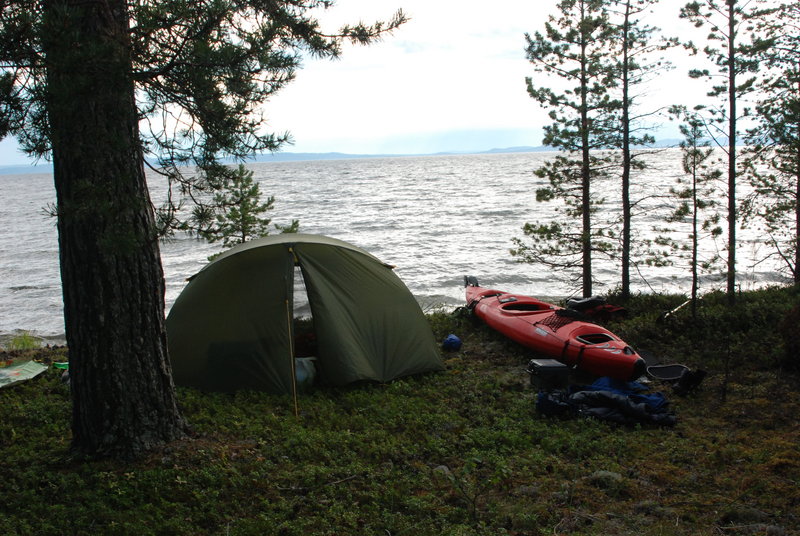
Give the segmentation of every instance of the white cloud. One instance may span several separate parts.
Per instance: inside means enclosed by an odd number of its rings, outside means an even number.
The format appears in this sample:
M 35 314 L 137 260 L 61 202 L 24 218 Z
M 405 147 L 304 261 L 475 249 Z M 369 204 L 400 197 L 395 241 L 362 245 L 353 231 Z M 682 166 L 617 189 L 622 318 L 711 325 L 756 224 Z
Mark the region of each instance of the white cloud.
M 524 34 L 542 30 L 548 15 L 555 12 L 556 0 L 500 0 L 491 4 L 481 0 L 338 0 L 334 7 L 318 14 L 324 29 L 333 33 L 344 24 L 388 19 L 401 7 L 411 20 L 385 39 L 368 47 L 346 45 L 340 60 L 307 59 L 294 80 L 268 103 L 265 110 L 270 132 L 291 131 L 296 145 L 284 148 L 288 151 L 305 152 L 396 153 L 487 149 L 509 145 L 538 145 L 541 141 L 541 127 L 549 122 L 546 113 L 526 94 L 525 77 L 534 73 L 524 54 Z M 667 103 L 687 100 L 686 95 L 697 94 L 698 84 L 687 80 L 685 66 L 662 76 L 647 98 Z M 677 17 L 679 5 L 663 1 L 652 24 L 668 26 L 671 34 L 686 34 L 692 27 Z M 25 157 L 15 154 L 12 142 L 0 143 L 0 163 L 25 161 Z
M 539 145 L 541 127 L 549 122 L 546 113 L 526 94 L 525 77 L 535 74 L 524 53 L 524 34 L 542 30 L 549 15 L 556 12 L 556 0 L 506 0 L 490 4 L 476 0 L 400 0 L 395 1 L 339 0 L 333 8 L 319 15 L 324 27 L 333 31 L 347 22 L 387 20 L 398 7 L 412 19 L 383 41 L 368 47 L 346 46 L 340 60 L 308 60 L 294 82 L 273 99 L 265 108 L 272 130 L 292 132 L 296 144 L 285 150 L 318 152 L 333 151 L 365 153 L 384 152 L 431 152 L 459 148 L 452 145 L 465 139 L 462 133 L 484 130 L 489 135 L 503 131 L 518 140 L 524 131 L 531 134 L 521 145 Z M 706 90 L 687 78 L 685 65 L 662 75 L 648 90 L 647 100 L 654 103 L 650 109 L 676 102 L 692 102 Z M 663 1 L 648 21 L 655 25 L 667 25 L 671 34 L 691 33 L 691 24 L 678 19 L 679 5 Z M 685 63 L 682 50 L 670 53 L 677 63 Z M 447 142 L 447 132 L 455 133 L 451 142 Z M 488 139 L 486 149 L 496 146 Z
M 397 142 L 414 134 L 444 143 L 441 136 L 448 131 L 537 129 L 545 119 L 545 113 L 527 96 L 524 79 L 530 70 L 524 55 L 524 32 L 537 30 L 544 21 L 544 3 L 518 0 L 491 4 L 475 1 L 399 1 L 395 6 L 403 9 L 411 20 L 384 40 L 369 47 L 346 47 L 341 59 L 335 61 L 309 60 L 293 82 L 266 107 L 271 128 L 278 131 L 291 130 L 297 144 L 291 150 L 367 152 L 391 139 Z M 344 23 L 388 18 L 395 10 L 391 3 L 360 0 L 340 0 L 336 6 L 320 17 L 325 27 L 333 29 Z M 408 152 L 407 146 L 398 145 L 393 152 Z M 532 137 L 526 144 L 537 145 L 541 139 Z M 430 151 L 445 150 L 442 146 L 430 146 Z

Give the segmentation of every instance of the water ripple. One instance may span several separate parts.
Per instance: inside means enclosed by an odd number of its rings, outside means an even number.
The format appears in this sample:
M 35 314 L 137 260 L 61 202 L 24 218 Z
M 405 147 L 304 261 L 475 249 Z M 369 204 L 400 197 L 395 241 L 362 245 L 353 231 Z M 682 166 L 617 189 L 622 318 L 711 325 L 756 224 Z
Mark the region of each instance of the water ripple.
M 535 201 L 535 189 L 543 184 L 531 172 L 550 156 L 546 153 L 522 154 L 468 155 L 250 164 L 264 194 L 277 197 L 271 217 L 277 224 L 299 219 L 302 232 L 324 234 L 354 243 L 396 267 L 397 273 L 425 307 L 456 306 L 463 302 L 463 274 L 475 275 L 486 285 L 539 296 L 567 296 L 577 289 L 566 274 L 517 262 L 509 253 L 525 222 L 551 219 L 555 207 Z M 50 175 L 0 175 L 0 274 L 0 335 L 23 329 L 47 336 L 63 333 L 57 235 L 53 220 L 44 210 L 55 198 Z M 166 282 L 166 299 L 168 308 L 185 285 L 186 279 L 198 271 L 219 248 L 189 237 L 179 237 L 161 245 Z M 665 191 L 680 173 L 680 155 L 675 149 L 649 156 L 651 167 L 634 187 L 634 196 L 644 197 L 644 192 Z M 740 275 L 742 287 L 784 281 L 772 266 L 759 265 L 756 272 L 752 259 L 764 253 L 756 230 L 743 230 Z M 678 258 L 674 266 L 662 268 L 641 267 L 642 277 L 633 281 L 634 291 L 687 291 L 689 273 Z M 652 226 L 670 209 L 653 200 L 637 206 L 636 228 L 642 238 L 653 238 Z M 595 268 L 599 292 L 617 287 L 620 271 L 614 262 L 602 261 Z M 616 182 L 598 183 L 597 190 L 610 201 L 619 194 Z M 163 187 L 154 176 L 149 178 L 155 203 L 163 196 Z M 705 278 L 706 287 L 721 286 L 719 279 Z M 614 215 L 618 209 L 606 209 L 602 216 Z

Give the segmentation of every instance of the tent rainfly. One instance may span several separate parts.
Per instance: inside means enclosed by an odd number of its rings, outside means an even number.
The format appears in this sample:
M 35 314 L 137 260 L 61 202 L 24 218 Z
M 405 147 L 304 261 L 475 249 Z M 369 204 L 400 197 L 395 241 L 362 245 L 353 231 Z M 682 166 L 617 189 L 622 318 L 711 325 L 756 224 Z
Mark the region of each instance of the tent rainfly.
M 192 277 L 173 305 L 167 319 L 168 346 L 175 384 L 206 390 L 228 392 L 246 389 L 291 394 L 294 387 L 293 325 L 292 321 L 294 266 L 299 265 L 305 282 L 317 341 L 317 375 L 322 382 L 333 385 L 343 385 L 361 380 L 390 381 L 402 376 L 443 369 L 442 361 L 430 327 L 414 297 L 391 268 L 364 250 L 338 239 L 308 234 L 279 234 L 238 245 L 222 254 Z

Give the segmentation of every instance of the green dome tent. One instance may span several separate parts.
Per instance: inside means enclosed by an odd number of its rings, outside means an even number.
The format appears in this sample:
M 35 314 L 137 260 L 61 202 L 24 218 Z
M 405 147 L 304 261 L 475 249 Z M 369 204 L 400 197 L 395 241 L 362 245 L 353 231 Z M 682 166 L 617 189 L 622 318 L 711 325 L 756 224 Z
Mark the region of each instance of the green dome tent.
M 334 238 L 304 234 L 280 234 L 241 244 L 226 251 L 192 277 L 172 307 L 166 322 L 171 363 L 176 384 L 214 391 L 230 392 L 245 389 L 291 394 L 294 387 L 293 324 L 292 320 L 294 268 L 298 264 L 304 277 L 316 335 L 318 377 L 326 384 L 343 385 L 360 380 L 389 381 L 402 376 L 443 369 L 442 362 L 429 325 L 414 297 L 390 267 L 360 248 Z

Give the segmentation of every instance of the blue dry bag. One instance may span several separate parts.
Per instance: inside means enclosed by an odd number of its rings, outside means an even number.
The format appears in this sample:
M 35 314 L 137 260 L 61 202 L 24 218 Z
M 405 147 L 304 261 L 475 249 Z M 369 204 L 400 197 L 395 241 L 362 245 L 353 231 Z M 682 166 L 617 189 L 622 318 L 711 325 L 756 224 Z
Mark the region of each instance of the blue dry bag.
M 442 349 L 446 351 L 457 351 L 461 348 L 462 342 L 455 334 L 451 334 L 444 338 L 442 345 Z

